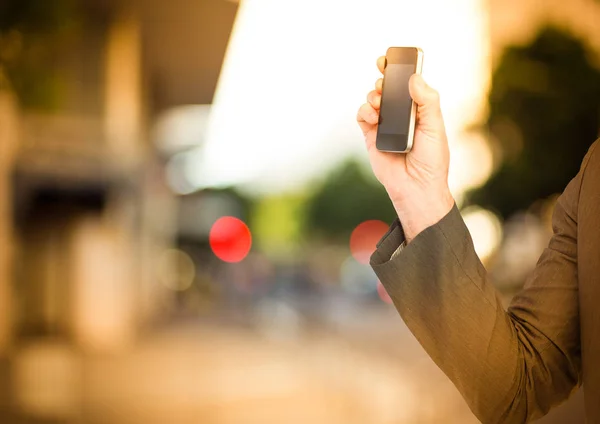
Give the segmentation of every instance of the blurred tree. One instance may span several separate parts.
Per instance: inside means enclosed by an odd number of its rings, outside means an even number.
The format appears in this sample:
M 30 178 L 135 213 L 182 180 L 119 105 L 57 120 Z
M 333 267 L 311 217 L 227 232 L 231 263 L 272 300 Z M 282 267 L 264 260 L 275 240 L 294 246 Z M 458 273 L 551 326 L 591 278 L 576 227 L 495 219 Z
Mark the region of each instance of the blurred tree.
M 309 199 L 306 206 L 306 224 L 309 231 L 318 236 L 340 241 L 348 238 L 355 227 L 363 221 L 376 219 L 391 223 L 395 218 L 396 214 L 382 185 L 371 175 L 366 173 L 358 162 L 350 159 L 332 171 L 326 178 L 322 184 Z
M 578 171 L 582 158 L 593 141 L 597 138 L 600 125 L 600 71 L 591 64 L 591 51 L 584 43 L 561 29 L 547 27 L 542 30 L 531 44 L 524 47 L 510 47 L 506 49 L 493 76 L 489 101 L 489 117 L 486 124 L 492 138 L 499 144 L 504 159 L 498 170 L 485 185 L 468 195 L 469 202 L 496 210 L 505 218 L 517 211 L 528 208 L 535 200 L 561 192 Z
M 1 0 L 0 5 L 0 86 L 10 86 L 16 93 L 23 106 L 35 108 L 52 108 L 57 105 L 60 88 L 64 83 L 52 66 L 58 53 L 69 49 L 68 41 L 73 38 L 80 19 L 80 2 L 76 0 Z
M 256 200 L 251 214 L 251 219 L 250 226 L 253 232 L 253 236 L 259 246 L 271 256 L 288 254 L 298 247 L 302 240 L 304 225 L 303 207 L 306 201 L 303 195 L 295 194 L 278 194 L 260 198 Z

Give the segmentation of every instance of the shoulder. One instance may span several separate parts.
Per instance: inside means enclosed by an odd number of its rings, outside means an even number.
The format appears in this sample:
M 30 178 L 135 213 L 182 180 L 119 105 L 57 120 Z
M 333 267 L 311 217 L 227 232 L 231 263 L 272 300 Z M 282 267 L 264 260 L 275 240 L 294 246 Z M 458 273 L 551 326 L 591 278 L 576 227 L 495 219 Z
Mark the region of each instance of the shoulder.
M 590 166 L 597 169 L 600 165 L 600 155 L 598 152 L 598 144 L 600 144 L 600 138 L 591 145 L 583 161 L 582 166 L 582 171 L 587 169 Z
M 592 144 L 583 161 L 580 173 L 581 177 L 581 182 L 580 193 L 584 199 L 589 197 L 598 198 L 597 194 L 600 193 L 600 139 Z
M 590 147 L 583 160 L 579 171 L 569 183 L 558 200 L 554 212 L 554 218 L 560 220 L 568 217 L 571 223 L 577 222 L 583 202 L 583 209 L 587 209 L 587 205 L 590 199 L 598 197 L 594 193 L 600 192 L 600 158 L 599 139 L 594 142 Z

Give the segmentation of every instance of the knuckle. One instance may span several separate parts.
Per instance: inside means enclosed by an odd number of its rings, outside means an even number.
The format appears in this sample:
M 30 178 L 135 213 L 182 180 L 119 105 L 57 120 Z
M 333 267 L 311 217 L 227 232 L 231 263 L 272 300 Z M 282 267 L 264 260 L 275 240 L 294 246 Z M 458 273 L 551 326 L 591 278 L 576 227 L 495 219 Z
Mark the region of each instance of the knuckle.
M 368 116 L 367 107 L 368 109 L 368 104 L 364 104 L 358 109 L 357 119 L 367 120 L 366 119 Z

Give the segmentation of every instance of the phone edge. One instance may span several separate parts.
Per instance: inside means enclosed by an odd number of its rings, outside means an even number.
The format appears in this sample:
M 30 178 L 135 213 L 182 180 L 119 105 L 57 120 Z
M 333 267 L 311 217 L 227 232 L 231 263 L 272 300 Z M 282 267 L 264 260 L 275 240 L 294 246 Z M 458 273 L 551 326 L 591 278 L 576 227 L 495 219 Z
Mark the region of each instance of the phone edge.
M 411 111 L 409 123 L 409 132 L 407 136 L 407 148 L 402 153 L 408 152 L 412 149 L 414 142 L 414 136 L 416 124 L 417 106 L 414 100 L 412 100 Z M 417 47 L 417 55 L 416 72 L 414 73 L 421 75 L 423 63 L 424 53 L 422 49 Z

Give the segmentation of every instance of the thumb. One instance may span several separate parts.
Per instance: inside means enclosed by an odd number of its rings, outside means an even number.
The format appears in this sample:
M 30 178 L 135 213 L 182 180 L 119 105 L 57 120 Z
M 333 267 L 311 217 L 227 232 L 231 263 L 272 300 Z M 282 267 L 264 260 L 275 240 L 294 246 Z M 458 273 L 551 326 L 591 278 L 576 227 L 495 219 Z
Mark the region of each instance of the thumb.
M 438 92 L 427 84 L 421 75 L 415 74 L 411 78 L 409 82 L 409 90 L 412 98 L 418 107 L 419 125 L 424 132 L 434 132 L 439 136 L 443 136 L 445 131 L 440 104 L 440 97 Z

